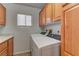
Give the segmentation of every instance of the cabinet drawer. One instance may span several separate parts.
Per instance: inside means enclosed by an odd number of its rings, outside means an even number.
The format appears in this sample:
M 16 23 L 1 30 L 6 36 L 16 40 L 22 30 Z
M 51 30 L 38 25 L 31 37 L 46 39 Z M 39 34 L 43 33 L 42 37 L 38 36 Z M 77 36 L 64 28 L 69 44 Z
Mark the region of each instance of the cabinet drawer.
M 6 48 L 7 48 L 7 42 L 3 42 L 5 43 L 1 43 L 0 46 L 0 52 Z
M 4 49 L 1 53 L 0 51 L 0 56 L 7 56 L 7 49 Z

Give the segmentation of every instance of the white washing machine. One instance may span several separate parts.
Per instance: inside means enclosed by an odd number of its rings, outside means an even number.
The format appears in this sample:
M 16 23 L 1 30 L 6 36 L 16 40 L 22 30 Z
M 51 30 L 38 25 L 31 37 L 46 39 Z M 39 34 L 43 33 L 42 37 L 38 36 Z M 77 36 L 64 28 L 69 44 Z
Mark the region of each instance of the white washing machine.
M 60 41 L 46 36 L 39 34 L 32 34 L 31 37 L 32 37 L 31 42 L 31 48 L 32 56 L 59 56 L 60 54 Z

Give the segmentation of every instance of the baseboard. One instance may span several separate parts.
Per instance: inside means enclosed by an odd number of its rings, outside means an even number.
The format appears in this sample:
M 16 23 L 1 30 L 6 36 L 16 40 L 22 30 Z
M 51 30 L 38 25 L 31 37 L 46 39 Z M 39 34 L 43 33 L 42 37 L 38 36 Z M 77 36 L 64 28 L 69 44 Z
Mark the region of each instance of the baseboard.
M 27 54 L 31 54 L 31 51 L 29 50 L 24 50 L 26 51 L 22 51 L 16 52 L 15 51 L 14 56 L 25 53 Z

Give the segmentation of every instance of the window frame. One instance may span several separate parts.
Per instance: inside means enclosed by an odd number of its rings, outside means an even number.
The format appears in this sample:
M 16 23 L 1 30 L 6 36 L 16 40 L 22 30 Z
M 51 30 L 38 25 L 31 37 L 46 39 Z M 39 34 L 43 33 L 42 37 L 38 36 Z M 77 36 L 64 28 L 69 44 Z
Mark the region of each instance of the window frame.
M 17 16 L 17 26 L 22 27 L 29 27 L 33 26 L 32 21 L 32 15 L 30 14 L 24 14 L 18 13 Z M 25 15 L 25 25 L 18 25 L 18 15 Z M 27 15 L 31 16 L 31 26 L 28 26 L 26 23 L 26 16 L 29 16 Z

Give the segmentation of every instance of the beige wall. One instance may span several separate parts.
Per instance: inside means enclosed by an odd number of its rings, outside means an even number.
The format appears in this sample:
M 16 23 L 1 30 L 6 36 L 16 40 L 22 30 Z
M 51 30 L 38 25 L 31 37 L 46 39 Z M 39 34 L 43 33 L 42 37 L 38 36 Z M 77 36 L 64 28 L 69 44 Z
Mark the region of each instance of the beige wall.
M 14 55 L 16 52 L 25 51 L 29 51 L 30 49 L 30 35 L 33 33 L 39 33 L 40 32 L 39 23 L 38 24 L 39 20 L 39 13 L 40 9 L 30 7 L 26 6 L 19 5 L 15 4 L 3 4 L 6 8 L 6 26 L 4 27 L 0 27 L 0 30 L 1 34 L 9 34 L 14 36 Z M 18 27 L 16 21 L 17 23 L 17 15 L 18 13 L 27 14 L 31 14 L 32 16 L 32 27 Z

